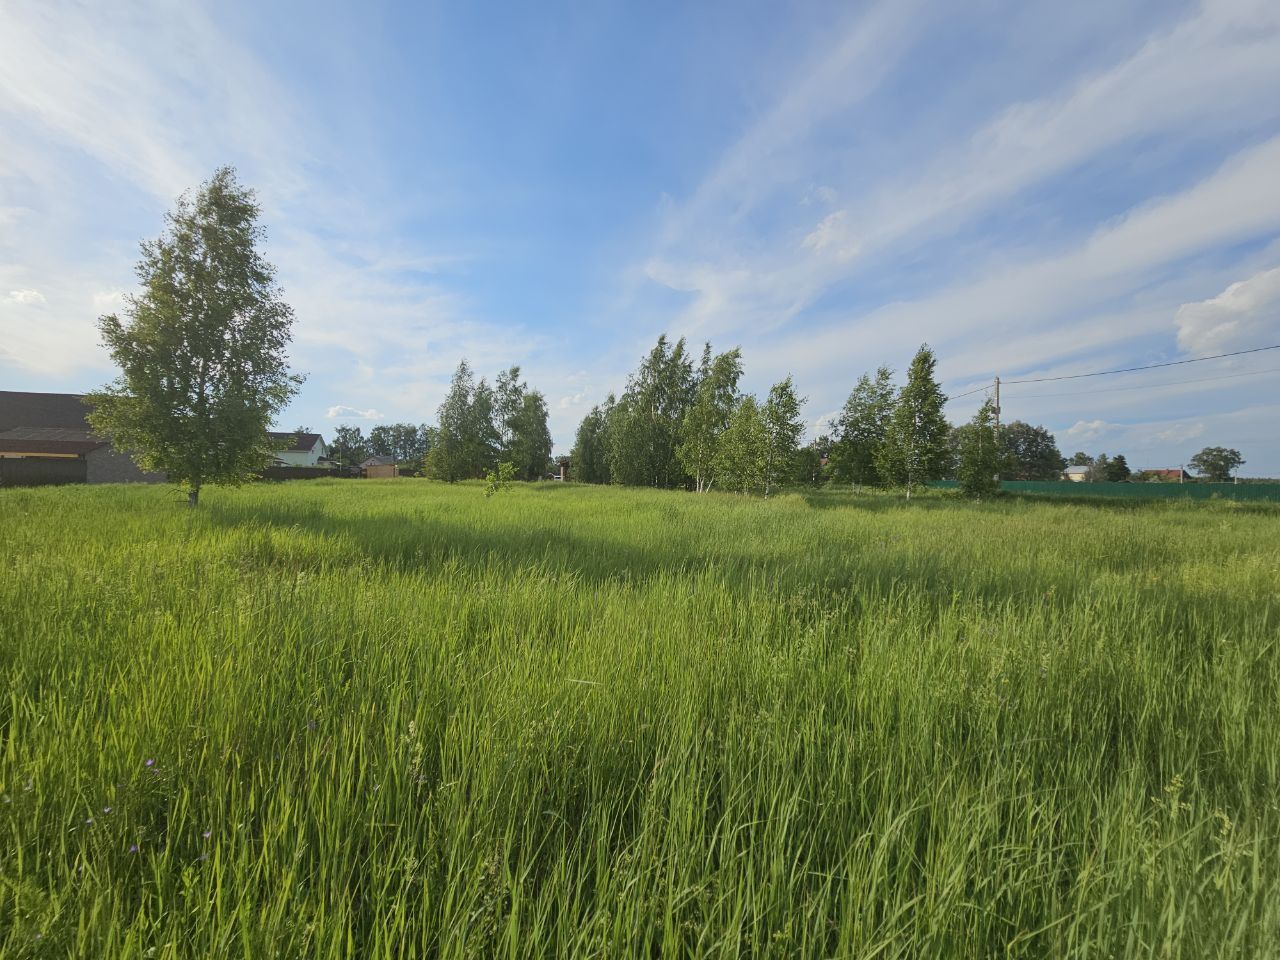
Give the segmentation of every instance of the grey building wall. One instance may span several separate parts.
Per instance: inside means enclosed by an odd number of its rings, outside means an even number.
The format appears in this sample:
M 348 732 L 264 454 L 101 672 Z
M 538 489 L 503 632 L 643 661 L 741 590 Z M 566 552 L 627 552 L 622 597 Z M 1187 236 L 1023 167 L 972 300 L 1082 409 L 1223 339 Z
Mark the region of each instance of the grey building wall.
M 91 483 L 163 482 L 166 478 L 164 474 L 144 471 L 125 454 L 117 452 L 108 445 L 89 452 L 86 456 L 87 467 L 86 482 Z

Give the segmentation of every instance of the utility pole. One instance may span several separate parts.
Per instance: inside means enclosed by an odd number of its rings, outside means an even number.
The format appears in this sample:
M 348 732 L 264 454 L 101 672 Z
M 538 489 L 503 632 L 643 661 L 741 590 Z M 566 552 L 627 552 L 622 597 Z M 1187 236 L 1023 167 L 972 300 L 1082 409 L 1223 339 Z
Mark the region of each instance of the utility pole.
M 1000 439 L 999 435 L 1000 425 L 1000 379 L 998 375 L 994 377 L 994 399 L 995 427 L 994 434 L 997 451 L 1000 451 Z M 998 469 L 995 475 L 996 488 L 999 489 L 1000 483 L 1000 475 Z

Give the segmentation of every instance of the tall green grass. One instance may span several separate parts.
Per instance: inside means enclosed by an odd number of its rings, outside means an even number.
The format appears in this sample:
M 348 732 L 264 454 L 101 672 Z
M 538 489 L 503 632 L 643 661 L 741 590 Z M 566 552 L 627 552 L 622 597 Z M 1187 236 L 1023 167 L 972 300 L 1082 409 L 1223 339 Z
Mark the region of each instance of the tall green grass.
M 397 481 L 294 483 L 213 492 L 195 513 L 161 487 L 92 487 L 0 492 L 0 949 L 3 957 L 1090 957 L 1268 957 L 1280 951 L 1280 510 L 1235 504 L 992 503 L 827 494 L 768 500 L 541 484 L 485 499 L 479 486 Z

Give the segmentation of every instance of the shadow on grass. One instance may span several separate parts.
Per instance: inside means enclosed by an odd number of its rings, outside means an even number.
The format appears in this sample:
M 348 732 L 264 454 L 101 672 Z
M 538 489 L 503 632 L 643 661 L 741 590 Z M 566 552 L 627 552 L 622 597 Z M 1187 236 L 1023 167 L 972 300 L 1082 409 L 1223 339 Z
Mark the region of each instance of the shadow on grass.
M 306 531 L 329 540 L 353 567 L 371 562 L 405 572 L 466 569 L 479 576 L 497 570 L 506 575 L 568 574 L 589 585 L 642 584 L 654 578 L 710 576 L 736 590 L 770 590 L 780 597 L 805 596 L 823 606 L 836 605 L 853 595 L 863 603 L 910 595 L 936 611 L 951 605 L 957 593 L 996 606 L 1010 602 L 1067 605 L 1091 590 L 1092 580 L 1068 568 L 1050 570 L 1033 563 L 1003 565 L 999 570 L 963 563 L 912 547 L 923 531 L 908 536 L 891 529 L 858 544 L 819 543 L 810 551 L 760 551 L 760 541 L 708 548 L 700 542 L 679 540 L 639 543 L 557 527 L 508 525 L 494 529 L 436 515 L 409 512 L 386 516 L 344 516 L 309 504 L 275 504 L 269 505 L 211 505 L 207 517 L 216 526 L 240 529 L 258 527 Z M 966 504 L 935 495 L 906 502 L 889 496 L 871 495 L 845 505 L 876 510 L 941 510 Z M 1106 560 L 1106 569 L 1121 573 L 1158 566 L 1162 559 L 1136 544 L 1133 550 L 1111 550 Z M 311 562 L 268 550 L 259 561 L 265 566 Z M 1196 599 L 1175 605 L 1182 615 L 1190 615 Z M 817 492 L 813 505 L 825 510 L 829 498 Z

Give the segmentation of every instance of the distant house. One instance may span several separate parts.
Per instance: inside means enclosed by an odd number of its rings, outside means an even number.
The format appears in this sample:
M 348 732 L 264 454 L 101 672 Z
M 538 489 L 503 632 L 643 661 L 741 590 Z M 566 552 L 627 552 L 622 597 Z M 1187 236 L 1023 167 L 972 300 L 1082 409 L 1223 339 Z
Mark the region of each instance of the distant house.
M 366 478 L 390 478 L 398 476 L 398 465 L 396 459 L 390 456 L 372 456 L 360 464 L 362 475 Z
M 1074 482 L 1084 482 L 1089 480 L 1092 468 L 1088 465 L 1074 465 L 1066 468 L 1063 472 L 1063 479 Z
M 1169 469 L 1155 469 L 1142 471 L 1140 477 L 1146 482 L 1167 482 L 1180 483 L 1192 479 L 1190 474 L 1181 468 L 1173 468 Z
M 28 485 L 60 483 L 160 482 L 165 479 L 163 474 L 144 471 L 125 454 L 113 448 L 109 441 L 94 435 L 86 419 L 89 410 L 82 395 L 32 392 L 0 391 L 0 483 L 7 485 Z
M 268 435 L 277 446 L 276 458 L 278 465 L 304 467 L 325 466 L 319 461 L 328 459 L 329 451 L 321 435 L 313 433 L 294 433 L 272 432 Z

